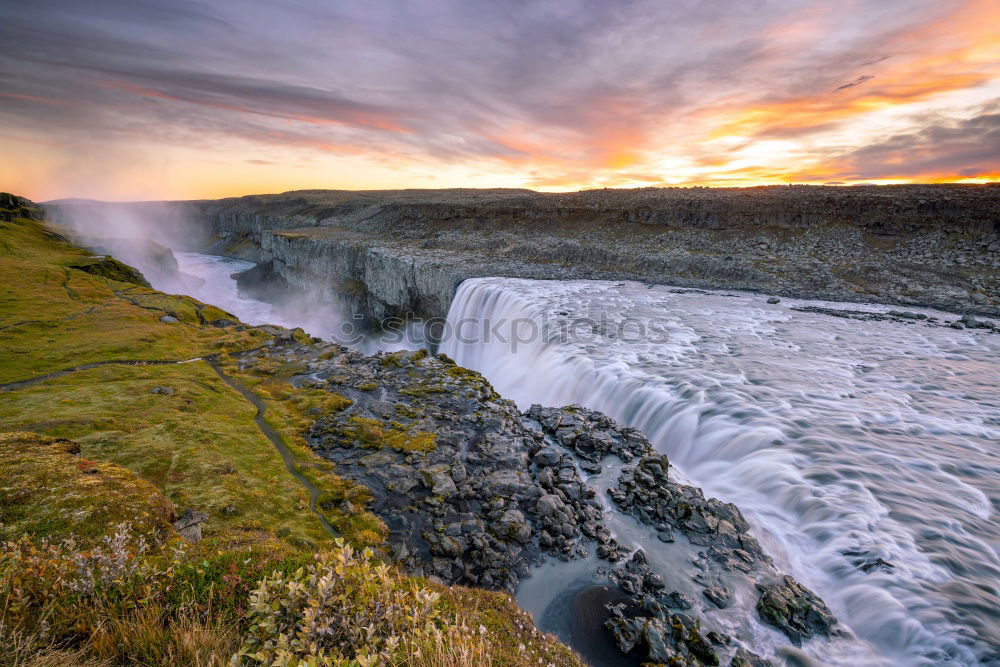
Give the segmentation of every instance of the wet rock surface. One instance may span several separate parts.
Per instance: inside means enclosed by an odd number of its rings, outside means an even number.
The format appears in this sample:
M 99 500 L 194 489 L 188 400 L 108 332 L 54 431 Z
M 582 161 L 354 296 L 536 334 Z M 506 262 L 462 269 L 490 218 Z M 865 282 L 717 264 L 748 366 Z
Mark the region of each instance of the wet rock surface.
M 891 310 L 884 313 L 838 308 L 830 308 L 815 306 L 796 306 L 789 309 L 798 312 L 819 313 L 836 317 L 861 321 L 892 321 L 904 324 L 920 323 L 926 326 L 960 328 L 981 329 L 995 333 L 1000 333 L 1000 324 L 987 319 L 980 319 L 971 314 L 967 314 L 955 319 L 943 319 L 920 312 Z
M 531 566 L 547 554 L 567 561 L 585 555 L 584 542 L 606 533 L 595 492 L 583 483 L 570 455 L 547 443 L 541 429 L 529 425 L 513 403 L 496 395 L 482 377 L 459 368 L 445 358 L 430 357 L 424 353 L 397 353 L 368 358 L 343 350 L 327 371 L 313 372 L 313 381 L 325 379 L 333 389 L 355 402 L 348 410 L 316 420 L 308 435 L 314 447 L 337 465 L 338 474 L 363 481 L 373 492 L 373 510 L 383 518 L 390 531 L 390 547 L 393 557 L 413 572 L 451 582 L 514 591 Z M 411 444 L 432 434 L 434 444 L 424 451 Z M 345 367 L 361 378 L 338 374 Z
M 318 415 L 305 434 L 311 447 L 336 465 L 335 474 L 361 482 L 372 491 L 369 506 L 389 528 L 387 553 L 410 572 L 447 582 L 514 592 L 537 563 L 585 559 L 595 585 L 603 580 L 616 591 L 613 599 L 583 613 L 592 625 L 596 619 L 623 653 L 641 660 L 682 664 L 712 664 L 744 654 L 756 660 L 737 637 L 726 636 L 706 614 L 738 604 L 732 585 L 760 592 L 760 619 L 787 633 L 793 643 L 834 632 L 835 621 L 816 596 L 776 572 L 737 508 L 670 479 L 667 457 L 657 454 L 639 430 L 621 426 L 603 414 L 576 406 L 553 408 L 534 406 L 522 414 L 514 403 L 497 395 L 483 376 L 457 366 L 446 357 L 419 351 L 364 356 L 357 351 L 280 332 L 268 347 L 236 356 L 241 369 L 276 368 L 296 387 L 324 388 L 347 399 L 342 410 Z M 640 523 L 654 528 L 662 542 L 688 541 L 697 555 L 660 572 L 638 545 L 621 543 L 607 522 L 608 503 Z M 700 600 L 676 589 L 681 577 L 703 592 Z M 597 471 L 604 470 L 615 482 L 600 496 Z
M 769 560 L 756 540 L 748 532 L 750 527 L 736 506 L 713 498 L 706 499 L 699 488 L 672 483 L 668 476 L 669 461 L 666 456 L 651 451 L 640 459 L 634 468 L 623 470 L 616 487 L 609 490 L 609 496 L 622 511 L 630 514 L 641 522 L 655 526 L 660 533 L 672 534 L 676 531 L 684 533 L 692 544 L 712 548 L 717 555 L 714 560 L 727 563 L 728 567 L 747 571 L 759 564 L 769 564 Z
M 834 632 L 837 622 L 825 604 L 810 591 L 806 589 L 789 577 L 785 576 L 777 583 L 756 585 L 762 593 L 756 607 L 762 620 L 782 630 L 796 646 L 801 646 L 803 639 L 818 635 L 828 637 Z

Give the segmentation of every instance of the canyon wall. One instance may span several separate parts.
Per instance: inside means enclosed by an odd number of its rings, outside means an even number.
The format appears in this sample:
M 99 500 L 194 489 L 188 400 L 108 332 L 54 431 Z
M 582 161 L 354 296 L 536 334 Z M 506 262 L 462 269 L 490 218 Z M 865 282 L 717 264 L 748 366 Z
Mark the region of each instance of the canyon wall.
M 193 203 L 194 216 L 217 235 L 216 251 L 272 264 L 273 272 L 295 286 L 330 290 L 367 317 L 376 319 L 392 315 L 444 316 L 457 283 L 468 277 L 487 275 L 541 278 L 629 279 L 686 286 L 759 290 L 780 295 L 935 306 L 945 309 L 991 314 L 997 311 L 1000 208 L 1000 186 L 781 187 L 741 189 L 671 189 L 599 190 L 568 194 L 543 194 L 520 190 L 465 190 L 366 192 L 310 191 Z
M 564 194 L 546 194 L 523 190 L 303 191 L 181 203 L 184 218 L 195 223 L 191 241 L 205 251 L 244 258 L 264 265 L 252 277 L 259 282 L 281 282 L 339 299 L 372 322 L 388 316 L 445 316 L 456 286 L 470 276 L 500 276 L 551 279 L 626 279 L 688 287 L 744 289 L 783 296 L 930 306 L 952 311 L 996 315 L 1000 308 L 1000 185 L 904 185 L 839 187 L 781 186 L 736 189 L 664 188 L 594 190 Z

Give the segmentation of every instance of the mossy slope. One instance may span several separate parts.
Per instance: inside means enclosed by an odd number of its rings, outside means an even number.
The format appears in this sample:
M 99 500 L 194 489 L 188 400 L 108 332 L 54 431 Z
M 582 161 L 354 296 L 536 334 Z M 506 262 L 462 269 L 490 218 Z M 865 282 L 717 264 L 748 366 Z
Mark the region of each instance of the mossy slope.
M 0 485 L 0 540 L 25 534 L 43 535 L 55 541 L 72 537 L 82 546 L 94 543 L 107 534 L 109 527 L 128 522 L 144 534 L 166 535 L 175 514 L 174 507 L 155 486 L 127 469 L 115 464 L 79 456 L 80 446 L 72 441 L 47 437 L 32 433 L 0 433 L 0 458 L 3 475 Z
M 220 371 L 249 388 L 267 407 L 265 418 L 291 454 L 292 465 L 319 490 L 319 510 L 353 545 L 379 544 L 386 534 L 380 521 L 364 509 L 369 490 L 335 476 L 332 465 L 313 454 L 301 434 L 318 415 L 344 410 L 351 401 L 330 392 L 292 387 L 284 380 L 297 369 L 240 371 L 226 353 L 259 348 L 273 336 L 269 330 L 243 326 L 228 314 L 193 299 L 155 292 L 127 265 L 85 270 L 103 262 L 32 219 L 12 215 L 0 228 L 0 538 L 19 542 L 0 557 L 0 596 L 16 602 L 0 610 L 0 643 L 21 647 L 0 658 L 0 663 L 93 664 L 95 659 L 120 664 L 225 664 L 247 630 L 249 597 L 258 580 L 274 571 L 293 572 L 317 551 L 335 547 L 309 508 L 307 490 L 289 473 L 281 456 L 255 422 L 258 410 L 200 358 L 214 356 Z M 458 643 L 447 664 L 473 665 L 459 653 L 471 646 L 486 646 L 490 664 L 521 665 L 538 661 L 560 665 L 581 664 L 571 650 L 537 631 L 507 595 L 414 582 L 441 591 L 440 610 L 472 631 L 451 631 Z M 89 562 L 123 522 L 155 549 L 129 555 L 139 563 L 128 581 L 109 580 L 87 596 L 65 589 L 79 562 Z M 182 553 L 169 551 L 178 541 L 169 521 L 186 507 L 208 513 L 203 539 Z M 44 547 L 71 536 L 75 546 Z M 97 543 L 98 551 L 73 551 Z M 407 580 L 393 569 L 393 580 Z M 161 322 L 165 314 L 180 321 Z M 156 365 L 143 362 L 187 362 Z
M 45 229 L 38 221 L 20 219 L 0 223 L 0 348 L 5 362 L 0 366 L 0 384 L 30 379 L 55 371 L 108 360 L 180 360 L 259 345 L 269 337 L 264 332 L 248 327 L 218 328 L 204 325 L 227 315 L 222 311 L 187 297 L 159 293 L 137 284 L 95 275 L 76 268 L 94 261 L 89 253 L 68 243 L 64 238 Z M 160 322 L 164 315 L 173 316 L 181 322 Z

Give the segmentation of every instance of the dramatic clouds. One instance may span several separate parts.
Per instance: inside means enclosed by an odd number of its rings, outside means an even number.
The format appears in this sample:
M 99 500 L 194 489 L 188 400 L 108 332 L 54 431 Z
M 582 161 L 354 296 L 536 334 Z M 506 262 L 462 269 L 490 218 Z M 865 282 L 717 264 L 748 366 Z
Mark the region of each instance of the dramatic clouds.
M 474 2 L 467 0 L 362 1 L 252 0 L 217 2 L 186 0 L 34 0 L 0 6 L 0 185 L 37 197 L 84 195 L 115 198 L 212 196 L 303 187 L 398 187 L 519 186 L 553 188 L 617 185 L 988 179 L 1000 175 L 996 98 L 1000 97 L 1000 7 L 992 0 L 846 0 L 836 3 L 807 0 L 562 0 Z

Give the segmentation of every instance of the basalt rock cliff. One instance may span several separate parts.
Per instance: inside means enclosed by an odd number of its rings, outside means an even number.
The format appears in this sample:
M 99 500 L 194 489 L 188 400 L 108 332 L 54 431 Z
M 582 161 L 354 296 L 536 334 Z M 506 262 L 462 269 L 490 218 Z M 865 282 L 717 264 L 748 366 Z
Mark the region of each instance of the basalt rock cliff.
M 189 246 L 265 264 L 242 282 L 246 288 L 309 290 L 338 300 L 373 323 L 390 316 L 444 317 L 458 283 L 469 277 L 496 276 L 553 279 L 626 279 L 688 287 L 744 289 L 785 296 L 926 306 L 985 315 L 1000 314 L 1000 185 L 904 185 L 839 187 L 786 186 L 728 189 L 688 188 L 605 189 L 550 195 L 526 190 L 299 191 L 207 201 L 143 205 L 168 228 L 181 219 L 197 223 L 185 230 Z
M 627 279 L 684 286 L 755 290 L 777 295 L 929 306 L 954 311 L 996 315 L 1000 306 L 1000 186 L 933 186 L 826 187 L 796 186 L 737 189 L 674 189 L 600 190 L 566 194 L 544 194 L 521 190 L 463 190 L 372 192 L 307 191 L 190 203 L 191 214 L 212 240 L 215 251 L 269 263 L 272 274 L 294 287 L 323 288 L 372 320 L 411 313 L 424 317 L 445 315 L 457 284 L 466 278 L 485 275 L 553 279 Z

